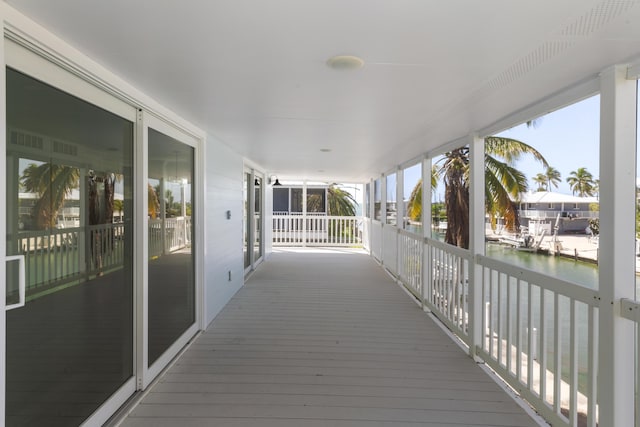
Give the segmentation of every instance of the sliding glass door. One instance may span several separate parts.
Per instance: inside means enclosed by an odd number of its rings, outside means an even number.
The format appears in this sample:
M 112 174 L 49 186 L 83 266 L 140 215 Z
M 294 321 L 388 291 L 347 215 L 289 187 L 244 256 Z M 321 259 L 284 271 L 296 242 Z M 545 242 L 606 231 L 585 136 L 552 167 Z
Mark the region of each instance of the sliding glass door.
M 133 145 L 134 125 L 132 121 L 70 95 L 13 69 L 7 69 L 6 92 L 7 120 L 6 176 L 7 188 L 6 219 L 6 251 L 15 261 L 8 264 L 7 305 L 16 304 L 6 314 L 6 425 L 76 426 L 80 424 L 106 402 L 133 377 L 133 224 Z M 21 287 L 20 268 L 24 275 Z
M 149 114 L 143 114 L 139 123 L 143 136 L 142 141 L 145 161 L 140 165 L 147 177 L 144 187 L 137 187 L 147 195 L 142 205 L 146 215 L 146 233 L 142 239 L 147 241 L 146 258 L 140 261 L 144 264 L 143 273 L 140 279 L 142 287 L 141 298 L 145 303 L 141 309 L 141 331 L 143 338 L 140 349 L 141 383 L 145 388 L 177 354 L 198 330 L 197 320 L 198 316 L 195 253 L 196 243 L 195 234 L 196 206 L 195 163 L 198 140 Z
M 152 365 L 195 321 L 195 267 L 192 249 L 193 235 L 192 219 L 193 211 L 194 148 L 156 130 L 149 127 L 148 132 L 149 155 L 148 160 L 148 211 L 149 231 L 148 240 L 148 366 Z
M 147 112 L 132 107 L 14 43 L 5 40 L 7 143 L 1 162 L 5 165 L 6 200 L 0 219 L 6 227 L 6 305 L 5 425 L 10 426 L 53 426 L 102 425 L 136 390 L 145 389 L 198 331 L 200 317 L 196 250 L 196 161 L 200 140 Z

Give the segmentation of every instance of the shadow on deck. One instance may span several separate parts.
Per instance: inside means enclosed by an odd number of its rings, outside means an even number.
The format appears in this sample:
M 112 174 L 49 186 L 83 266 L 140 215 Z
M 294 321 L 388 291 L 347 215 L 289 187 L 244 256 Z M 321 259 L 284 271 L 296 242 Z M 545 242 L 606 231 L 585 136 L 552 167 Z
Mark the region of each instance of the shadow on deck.
M 125 427 L 154 426 L 447 426 L 534 426 L 539 425 L 449 338 L 367 255 L 359 250 L 278 250 L 250 278 L 209 327 L 153 387 L 123 423 Z

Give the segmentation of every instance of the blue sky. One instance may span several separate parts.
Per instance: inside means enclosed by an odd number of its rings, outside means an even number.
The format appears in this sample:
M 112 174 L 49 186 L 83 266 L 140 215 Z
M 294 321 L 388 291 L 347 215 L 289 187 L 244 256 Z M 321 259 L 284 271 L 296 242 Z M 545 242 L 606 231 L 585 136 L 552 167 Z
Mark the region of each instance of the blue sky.
M 545 115 L 538 119 L 535 126 L 527 127 L 525 123 L 502 132 L 496 135 L 517 139 L 534 147 L 543 155 L 549 164 L 561 173 L 561 181 L 553 191 L 568 194 L 572 193 L 566 180 L 571 172 L 583 167 L 593 174 L 595 180 L 599 178 L 599 95 L 597 95 Z M 530 156 L 526 156 L 515 165 L 527 176 L 530 189 L 535 190 L 536 186 L 532 179 L 536 174 L 545 172 L 543 165 Z M 444 189 L 441 184 L 437 189 L 433 199 L 436 201 L 444 199 Z M 406 198 L 411 190 L 405 189 Z
M 571 194 L 571 190 L 566 180 L 570 173 L 581 167 L 585 167 L 597 180 L 599 176 L 599 107 L 600 99 L 598 95 L 545 115 L 539 119 L 536 126 L 528 127 L 524 124 L 514 127 L 497 135 L 520 140 L 536 148 L 546 159 L 549 165 L 557 169 L 561 174 L 561 182 L 554 191 Z M 538 162 L 528 156 L 517 163 L 516 167 L 525 173 L 529 180 L 529 185 L 532 190 L 536 188 L 531 179 L 535 174 L 544 172 L 544 167 Z

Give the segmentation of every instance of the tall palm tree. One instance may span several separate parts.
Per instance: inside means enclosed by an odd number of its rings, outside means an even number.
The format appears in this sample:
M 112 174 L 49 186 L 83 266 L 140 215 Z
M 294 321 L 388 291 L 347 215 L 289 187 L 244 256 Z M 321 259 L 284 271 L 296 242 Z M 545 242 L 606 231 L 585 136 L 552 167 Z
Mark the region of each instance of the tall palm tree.
M 419 221 L 422 217 L 422 179 L 419 179 L 414 187 L 412 191 L 408 202 L 407 213 L 409 218 L 415 221 Z M 438 174 L 438 166 L 434 164 L 431 168 L 431 190 L 434 191 L 437 187 L 439 175 Z
M 21 178 L 21 183 L 25 191 L 38 194 L 38 198 L 34 206 L 34 210 L 35 222 L 38 229 L 54 228 L 56 224 L 58 213 L 62 207 L 66 198 L 70 195 L 71 191 L 79 186 L 79 169 L 73 167 L 50 163 L 43 163 L 39 165 L 33 163 L 28 165 L 25 169 Z
M 537 184 L 537 188 L 536 191 L 541 192 L 541 191 L 545 191 L 547 190 L 548 180 L 545 174 L 539 173 L 532 178 L 532 180 Z
M 330 185 L 327 190 L 328 214 L 334 216 L 356 216 L 356 201 L 352 194 L 334 185 Z
M 536 149 L 525 143 L 514 139 L 495 136 L 485 137 L 485 208 L 492 221 L 498 216 L 505 218 L 505 224 L 508 229 L 517 229 L 519 224 L 516 201 L 521 193 L 526 192 L 528 187 L 526 176 L 512 165 L 525 155 L 531 155 L 546 167 L 548 163 Z M 445 242 L 468 249 L 469 229 L 469 147 L 462 147 L 445 154 L 438 172 L 443 178 L 445 185 L 445 199 L 448 225 L 445 237 Z
M 593 176 L 586 168 L 582 167 L 575 170 L 577 171 L 572 171 L 566 181 L 569 183 L 571 189 L 574 195 L 576 194 L 581 197 L 589 196 L 593 196 L 595 191 L 595 181 Z
M 559 171 L 553 167 L 551 166 L 547 166 L 547 167 L 544 174 L 547 180 L 547 190 L 550 191 L 552 186 L 558 189 L 558 185 L 561 181 L 561 175 Z

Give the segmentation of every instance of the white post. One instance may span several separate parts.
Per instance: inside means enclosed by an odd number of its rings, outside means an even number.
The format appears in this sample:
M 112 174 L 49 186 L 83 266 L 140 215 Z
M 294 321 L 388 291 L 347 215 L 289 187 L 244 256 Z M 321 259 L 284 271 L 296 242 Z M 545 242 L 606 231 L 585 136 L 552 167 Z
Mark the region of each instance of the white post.
M 404 196 L 404 178 L 403 169 L 399 167 L 396 174 L 396 206 L 397 204 L 396 213 L 396 227 L 399 229 L 405 229 L 404 220 L 405 215 Z
M 473 258 L 470 262 L 469 271 L 469 300 L 468 304 L 469 316 L 468 332 L 470 340 L 469 352 L 471 357 L 476 357 L 476 347 L 482 343 L 483 336 L 482 323 L 482 311 L 483 307 L 482 292 L 482 267 L 475 262 L 476 255 L 483 255 L 485 251 L 485 174 L 484 155 L 485 151 L 484 140 L 473 134 L 469 139 L 470 159 L 470 183 L 469 192 L 470 196 L 469 229 L 469 248 Z
M 302 222 L 302 246 L 306 248 L 307 238 L 307 180 L 303 181 L 302 196 L 302 207 L 303 211 Z
M 427 238 L 431 237 L 432 228 L 431 201 L 432 194 L 431 189 L 431 167 L 432 159 L 429 157 L 425 157 L 422 162 L 422 205 L 421 203 L 423 236 L 425 243 Z M 432 270 L 430 248 L 429 244 L 423 244 L 422 275 L 422 285 L 421 298 L 423 311 L 426 308 L 425 301 L 427 295 L 426 292 L 431 287 L 431 278 Z
M 400 233 L 398 231 L 405 228 L 404 223 L 405 210 L 404 205 L 404 190 L 403 169 L 399 166 L 396 173 L 396 233 L 395 246 L 396 260 L 395 271 L 398 278 L 401 278 L 401 265 L 403 261 L 400 256 L 401 251 L 400 244 Z
M 599 286 L 601 299 L 599 307 L 598 388 L 599 426 L 624 427 L 634 425 L 634 372 L 636 367 L 634 363 L 634 323 L 620 317 L 620 298 L 634 298 L 635 282 L 635 235 L 636 171 L 635 167 L 636 149 L 636 81 L 626 80 L 626 67 L 617 66 L 606 70 L 601 74 L 600 165 L 600 184 L 601 192 L 600 215 L 600 237 Z
M 380 248 L 380 259 L 383 266 L 386 264 L 384 255 L 385 253 L 384 249 L 385 243 L 385 232 L 387 213 L 386 205 L 387 199 L 387 190 L 386 175 L 382 174 L 380 178 L 381 199 L 380 214 L 381 229 Z

